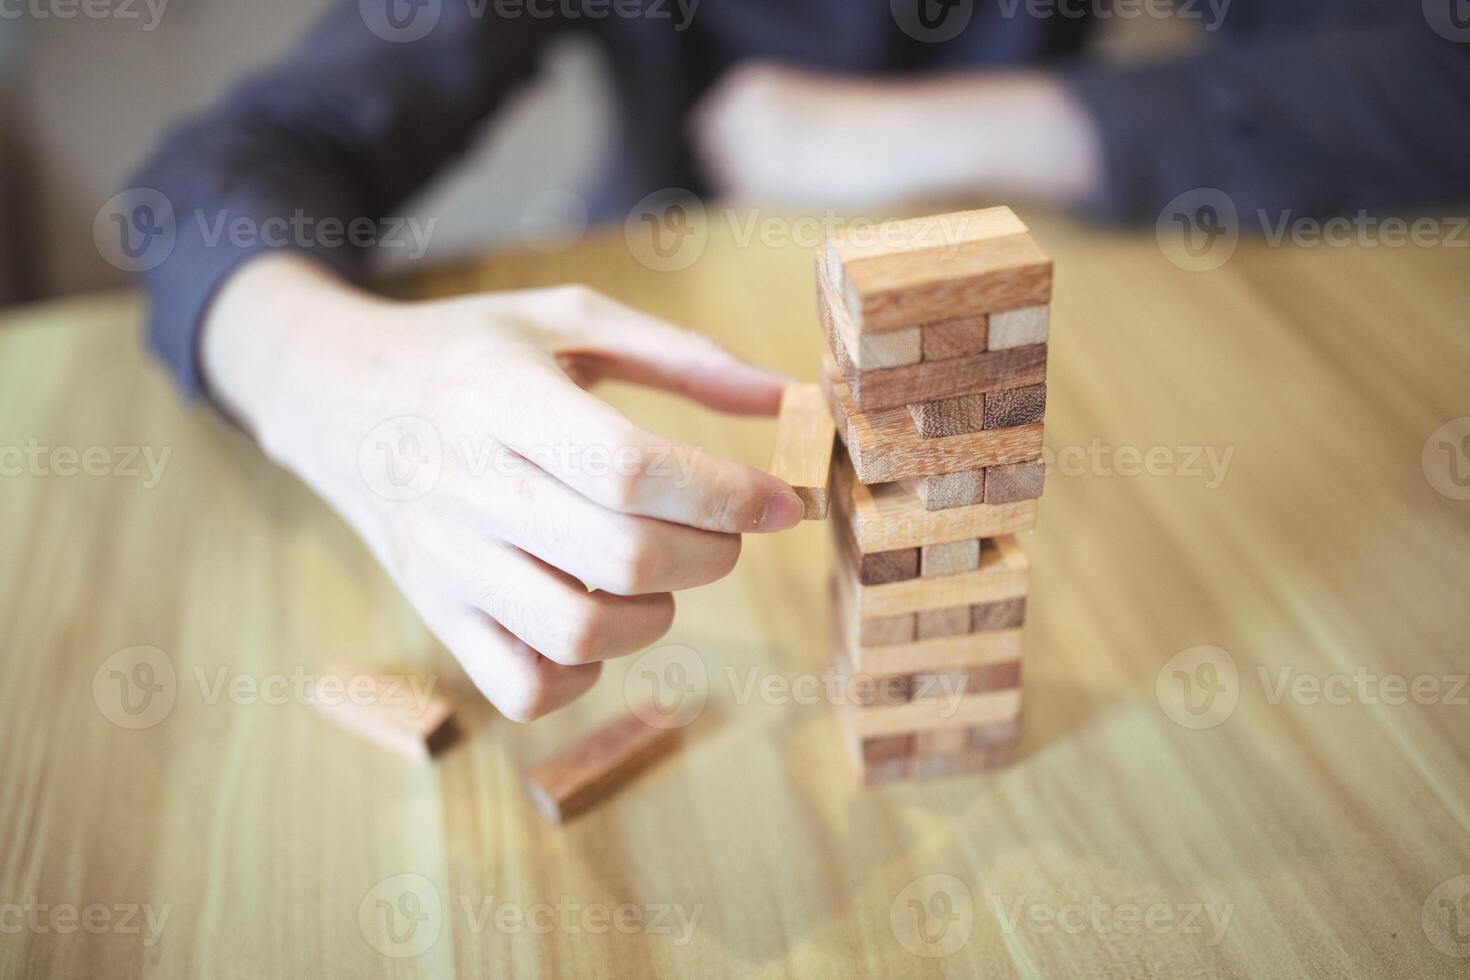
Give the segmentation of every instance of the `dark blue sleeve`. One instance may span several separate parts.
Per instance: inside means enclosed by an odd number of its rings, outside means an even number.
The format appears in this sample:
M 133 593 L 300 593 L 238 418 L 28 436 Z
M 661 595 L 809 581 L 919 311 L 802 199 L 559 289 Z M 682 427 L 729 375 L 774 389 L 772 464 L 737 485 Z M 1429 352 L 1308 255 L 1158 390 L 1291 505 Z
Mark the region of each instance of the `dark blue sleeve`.
M 301 250 L 353 278 L 360 268 L 365 223 L 383 217 L 470 143 L 478 126 L 513 85 L 530 74 L 541 43 L 557 25 L 529 17 L 499 21 L 473 4 L 430 0 L 345 0 L 330 11 L 283 62 L 241 84 L 205 115 L 176 127 L 130 182 L 129 198 L 150 203 L 145 219 L 153 227 L 172 226 L 161 258 L 140 263 L 149 302 L 149 339 L 191 399 L 202 392 L 196 341 L 209 303 L 224 279 L 245 260 L 271 247 Z M 374 7 L 403 15 L 394 22 L 367 13 Z M 131 213 L 120 225 L 144 220 Z
M 1181 61 L 1121 69 L 1090 65 L 1068 73 L 1068 85 L 1096 119 L 1104 145 L 1105 185 L 1095 204 L 1099 215 L 1115 220 L 1153 219 L 1173 197 L 1194 188 L 1218 187 L 1234 200 L 1244 229 L 1256 229 L 1258 212 L 1314 214 L 1448 202 L 1470 197 L 1470 45 L 1441 38 L 1418 13 L 1419 4 L 1406 4 L 1411 16 L 1396 18 L 1391 26 L 1367 26 L 1225 40 Z

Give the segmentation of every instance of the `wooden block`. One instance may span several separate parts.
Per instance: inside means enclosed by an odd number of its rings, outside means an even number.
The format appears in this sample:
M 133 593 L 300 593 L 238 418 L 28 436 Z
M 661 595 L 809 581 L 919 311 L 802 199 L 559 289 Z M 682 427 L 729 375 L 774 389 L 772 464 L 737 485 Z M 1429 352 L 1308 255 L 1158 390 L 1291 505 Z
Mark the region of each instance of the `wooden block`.
M 923 360 L 942 360 L 979 354 L 987 350 L 988 336 L 988 316 L 984 314 L 947 320 L 923 326 L 921 351 Z M 883 336 L 883 334 L 874 334 L 870 336 Z
M 1008 663 L 971 666 L 968 670 L 964 689 L 967 694 L 976 694 L 994 690 L 1001 690 L 1021 686 L 1021 660 L 1016 660 Z
M 918 576 L 920 554 L 918 548 L 911 548 L 858 555 L 860 582 L 864 585 L 875 585 L 912 579 Z
M 994 392 L 986 397 L 983 414 L 984 428 L 1005 428 L 1041 422 L 1045 414 L 1046 396 L 1046 384 L 1038 384 Z
M 822 259 L 826 273 L 834 284 L 843 283 L 846 269 L 855 264 L 907 253 L 941 260 L 959 244 L 1026 234 L 1030 230 L 1008 207 L 999 206 L 989 208 L 854 226 L 830 234 L 825 241 Z
M 917 614 L 911 613 L 893 617 L 863 619 L 857 618 L 853 584 L 833 575 L 832 590 L 834 644 L 844 661 L 857 670 L 877 676 L 968 667 L 1012 661 L 1021 657 L 1022 631 L 1018 628 L 1007 630 L 993 628 L 982 634 L 965 633 L 916 641 Z M 901 620 L 905 621 L 907 628 L 882 637 L 870 629 L 873 624 Z M 892 640 L 887 643 L 863 642 L 879 638 Z M 973 607 L 970 611 L 970 626 L 976 622 Z
M 925 578 L 974 571 L 978 566 L 981 549 L 980 540 L 972 538 L 964 540 L 927 545 L 921 548 L 921 573 Z
M 831 357 L 823 358 L 827 373 L 825 386 L 832 413 L 859 481 L 871 484 L 1040 459 L 1043 431 L 1041 423 L 1007 429 L 986 430 L 928 440 L 918 435 L 906 408 L 873 412 L 857 411 Z
M 417 761 L 429 760 L 457 737 L 452 704 L 429 686 L 426 692 L 406 683 L 403 675 L 340 661 L 325 669 L 314 684 L 313 707 L 323 716 L 339 726 L 384 748 Z
M 897 615 L 864 619 L 860 621 L 859 645 L 863 647 L 877 647 L 912 643 L 916 637 L 916 616 L 912 613 Z
M 971 608 L 967 605 L 925 610 L 916 613 L 916 635 L 918 640 L 922 640 L 968 634 L 971 630 Z
M 1022 736 L 1022 718 L 1018 716 L 1005 722 L 966 727 L 966 743 L 968 748 L 994 746 L 1013 743 Z
M 862 619 L 979 603 L 988 603 L 1027 595 L 1028 567 L 1024 554 L 1017 548 L 1008 550 L 999 547 L 1001 542 L 1010 542 L 1010 538 L 995 539 L 997 547 L 982 549 L 978 568 L 971 572 L 926 579 L 922 578 L 873 586 L 855 584 L 854 615 Z
M 1019 629 L 990 631 L 982 634 L 969 633 L 920 641 L 880 646 L 846 647 L 855 669 L 879 676 L 891 673 L 906 674 L 961 669 L 1016 661 L 1021 657 L 1023 632 Z
M 917 672 L 904 678 L 909 700 L 850 698 L 838 709 L 842 727 L 859 763 L 870 761 L 860 749 L 869 739 L 947 729 L 955 730 L 1015 721 L 1020 713 L 1019 660 L 1012 660 L 977 674 L 970 665 L 944 671 Z M 861 684 L 887 685 L 897 678 L 859 673 L 844 659 L 842 638 L 834 631 L 831 664 L 845 690 L 858 690 Z M 880 743 L 887 759 L 900 748 L 896 743 Z M 951 740 L 951 749 L 956 750 L 968 740 Z M 983 690 L 972 687 L 976 682 L 987 685 Z
M 1025 615 L 1025 596 L 991 603 L 976 604 L 972 606 L 972 631 L 977 633 L 995 631 L 1018 631 L 1024 623 Z
M 952 728 L 927 731 L 911 736 L 912 744 L 912 755 L 918 759 L 928 759 L 936 757 L 949 757 L 961 755 L 968 747 L 968 728 Z
M 910 764 L 908 778 L 916 780 L 924 780 L 957 776 L 966 774 L 967 749 L 952 753 L 938 753 L 914 756 Z
M 869 786 L 906 778 L 913 752 L 913 735 L 903 734 L 864 739 L 855 732 L 855 709 L 839 705 L 837 712 L 843 742 L 858 772 Z
M 829 504 L 829 480 L 835 430 L 822 389 L 815 384 L 789 384 L 783 393 L 770 472 L 792 486 L 805 508 L 804 519 L 819 520 L 826 518 Z
M 895 758 L 908 758 L 913 752 L 913 735 L 897 735 L 863 739 L 861 746 L 863 760 L 869 763 L 880 762 Z
M 1051 302 L 1052 262 L 1027 233 L 962 243 L 936 256 L 932 251 L 897 252 L 860 261 L 844 261 L 841 278 L 842 294 L 854 323 L 861 332 L 897 329 L 962 316 L 1040 306 Z
M 816 273 L 819 318 L 833 352 L 846 374 L 853 371 L 889 368 L 918 363 L 923 355 L 923 334 L 920 326 L 879 333 L 860 334 L 852 323 L 838 294 L 826 277 L 819 261 Z
M 857 370 L 850 365 L 844 370 L 838 365 L 841 376 L 848 384 L 854 404 L 863 411 L 873 411 L 968 394 L 983 393 L 1045 382 L 1046 377 L 1047 345 L 1039 344 L 1003 350 L 991 350 L 967 356 L 938 360 L 924 360 L 917 364 L 873 370 Z
M 935 438 L 977 431 L 986 427 L 986 394 L 978 393 L 949 399 L 914 404 L 907 406 L 918 434 L 923 438 Z
M 847 556 L 849 565 L 855 568 L 860 582 L 865 585 L 874 585 L 911 579 L 919 576 L 920 552 L 918 546 L 867 553 L 861 553 L 852 532 L 850 523 L 843 515 L 831 523 L 835 546 Z
M 992 350 L 1000 350 L 1047 343 L 1049 336 L 1049 306 L 1039 305 L 995 314 L 990 317 L 988 347 Z
M 926 510 L 937 511 L 976 505 L 984 502 L 985 469 L 940 474 L 916 479 L 912 483 L 913 491 Z
M 1017 717 L 1008 721 L 979 726 L 936 729 L 912 735 L 914 750 L 907 778 L 922 780 L 972 774 L 1008 764 L 1017 757 L 1021 736 L 1021 717 Z
M 876 762 L 868 762 L 860 763 L 859 770 L 866 785 L 880 785 L 909 778 L 912 761 L 911 757 L 896 757 Z
M 854 708 L 856 731 L 863 737 L 911 733 L 949 727 L 983 725 L 1010 721 L 1019 716 L 1021 708 L 1021 688 L 1010 688 L 951 699 L 944 698 L 899 704 Z
M 891 690 L 902 690 L 905 696 L 903 700 L 893 699 L 883 702 L 872 700 L 869 704 L 931 701 L 1019 687 L 1021 682 L 1021 660 L 1015 659 L 999 663 L 961 667 L 940 671 L 923 671 L 905 675 L 862 675 L 869 686 L 874 687 L 881 685 Z M 834 662 L 838 668 L 851 675 L 852 668 Z
M 840 651 L 840 641 L 834 640 L 834 654 L 833 665 L 841 669 L 846 681 L 846 696 L 849 703 L 858 707 L 868 707 L 903 704 L 911 700 L 912 677 L 908 675 L 889 675 L 877 676 L 853 671 L 835 657 Z
M 992 466 L 986 469 L 984 497 L 987 504 L 998 505 L 1013 503 L 1023 500 L 1033 500 L 1042 496 L 1044 481 L 1044 462 L 1040 459 L 1021 463 Z
M 639 715 L 658 711 L 652 705 L 642 712 L 634 711 L 619 717 L 581 739 L 538 766 L 527 778 L 528 793 L 547 818 L 557 823 L 567 820 L 599 801 L 656 758 L 669 750 L 678 740 L 680 729 L 649 726 Z
M 935 701 L 956 697 L 961 697 L 965 694 L 969 676 L 968 669 L 939 672 L 924 672 L 913 674 L 908 677 L 911 700 L 921 702 Z
M 846 454 L 840 451 L 833 477 L 834 505 L 848 523 L 860 551 L 869 552 L 933 544 L 968 538 L 987 538 L 1027 530 L 1035 526 L 1037 506 L 1035 500 L 995 506 L 980 503 L 941 510 L 929 510 L 915 492 L 915 487 L 898 482 L 864 485 L 857 480 Z
M 1009 660 L 991 664 L 960 665 L 947 670 L 921 670 L 908 674 L 876 674 L 858 671 L 843 661 L 833 660 L 833 665 L 848 677 L 862 677 L 869 688 L 903 692 L 903 698 L 889 698 L 887 702 L 872 698 L 862 704 L 902 704 L 913 701 L 930 701 L 1020 687 L 1020 660 Z

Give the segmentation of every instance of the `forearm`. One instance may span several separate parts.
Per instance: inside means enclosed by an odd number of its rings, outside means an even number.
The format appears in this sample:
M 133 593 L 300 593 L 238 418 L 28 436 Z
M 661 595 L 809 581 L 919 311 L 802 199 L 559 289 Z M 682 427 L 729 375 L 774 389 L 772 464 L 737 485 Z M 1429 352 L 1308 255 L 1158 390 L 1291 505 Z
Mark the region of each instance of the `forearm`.
M 392 43 L 370 30 L 355 2 L 335 2 L 310 34 L 280 63 L 241 83 L 208 112 L 175 128 L 130 183 L 156 191 L 166 204 L 153 210 L 171 214 L 176 239 L 162 260 L 142 267 L 150 301 L 150 341 L 174 371 L 187 396 L 201 392 L 199 330 L 224 284 L 268 250 L 306 251 L 346 276 L 361 268 L 363 228 L 374 228 L 470 141 L 478 125 L 513 85 L 529 75 L 542 44 L 560 25 L 528 17 L 506 22 L 476 15 L 463 5 L 447 5 L 430 34 L 410 43 Z
M 1125 220 L 1152 220 L 1174 196 L 1198 188 L 1218 188 L 1229 196 L 1243 220 L 1254 223 L 1260 212 L 1332 213 L 1349 209 L 1418 206 L 1458 199 L 1470 192 L 1470 116 L 1463 95 L 1470 83 L 1470 48 L 1441 39 L 1424 25 L 1417 7 L 1405 6 L 1393 16 L 1408 23 L 1270 38 L 1221 41 L 1205 51 L 1176 61 L 1132 67 L 1090 66 L 1069 72 L 1064 82 L 1097 121 L 1102 140 L 1104 182 L 1095 204 L 1104 217 Z
M 1096 193 L 1102 181 L 1100 138 L 1090 116 L 1063 85 L 1044 72 L 996 73 L 984 72 L 897 84 L 893 93 L 895 117 L 909 117 L 904 138 L 893 142 L 896 172 L 909 174 L 916 193 L 958 193 L 1075 203 Z
M 957 195 L 1021 198 L 1074 202 L 1094 193 L 1102 182 L 1099 141 L 1090 118 L 1064 86 L 1047 74 L 1036 72 L 970 72 L 930 78 L 870 78 L 825 74 L 755 63 L 731 71 L 699 107 L 693 125 L 696 143 L 713 182 L 727 193 L 759 199 L 792 201 L 807 205 L 867 205 L 880 200 Z

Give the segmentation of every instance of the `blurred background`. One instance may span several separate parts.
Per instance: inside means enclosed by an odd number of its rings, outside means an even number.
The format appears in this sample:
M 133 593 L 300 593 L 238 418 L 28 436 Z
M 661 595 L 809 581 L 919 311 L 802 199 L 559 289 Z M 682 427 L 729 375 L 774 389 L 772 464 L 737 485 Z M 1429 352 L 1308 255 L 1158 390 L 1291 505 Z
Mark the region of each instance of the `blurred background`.
M 0 7 L 0 306 L 126 284 L 127 276 L 103 260 L 92 243 L 92 219 L 155 145 L 163 129 L 212 103 L 238 76 L 275 60 L 333 0 L 165 0 L 160 17 L 138 0 L 136 19 L 35 17 L 20 2 Z M 616 113 L 598 50 L 588 42 L 569 41 L 549 51 L 538 80 L 485 126 L 471 153 L 413 204 L 413 213 L 438 218 L 427 260 L 441 262 L 494 247 L 514 247 L 546 241 L 566 191 L 578 192 L 590 184 Z M 1196 21 L 1144 17 L 1107 19 L 1092 42 L 1099 57 L 1124 61 L 1187 48 L 1197 40 Z M 548 117 L 566 124 L 545 126 Z

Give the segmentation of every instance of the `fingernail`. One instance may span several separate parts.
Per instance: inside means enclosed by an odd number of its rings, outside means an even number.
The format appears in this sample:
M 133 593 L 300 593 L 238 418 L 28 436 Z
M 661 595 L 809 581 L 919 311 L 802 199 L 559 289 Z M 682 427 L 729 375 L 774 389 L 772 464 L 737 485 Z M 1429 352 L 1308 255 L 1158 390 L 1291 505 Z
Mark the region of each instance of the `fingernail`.
M 780 531 L 796 526 L 804 518 L 804 506 L 798 496 L 791 492 L 784 492 L 770 496 L 767 500 L 762 514 L 755 527 L 755 531 L 766 532 Z

